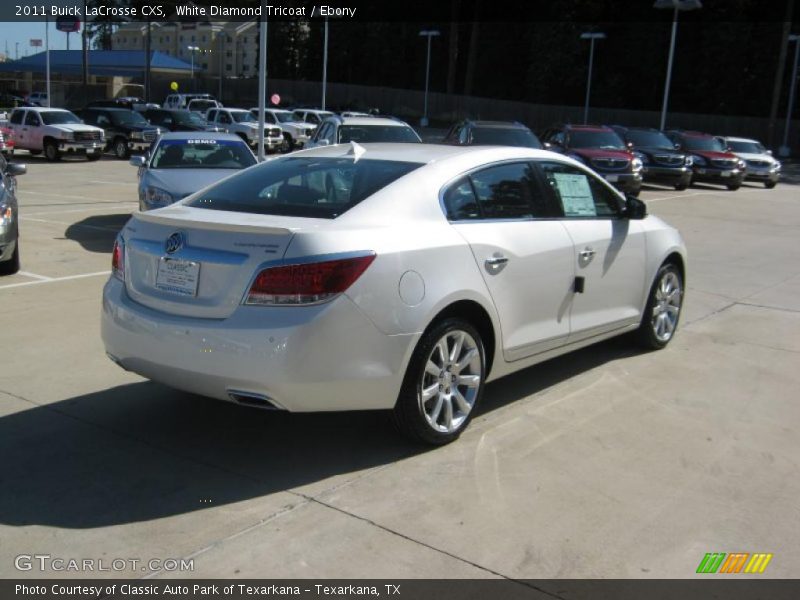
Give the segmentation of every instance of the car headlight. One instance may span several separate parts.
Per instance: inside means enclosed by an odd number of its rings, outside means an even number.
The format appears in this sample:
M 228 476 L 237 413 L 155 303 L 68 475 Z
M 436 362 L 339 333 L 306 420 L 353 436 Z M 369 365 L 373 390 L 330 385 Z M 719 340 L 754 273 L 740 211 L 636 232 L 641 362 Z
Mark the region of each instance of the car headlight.
M 136 140 L 142 140 L 144 136 L 143 137 L 143 132 L 139 131 L 133 131 L 131 134 L 131 139 Z
M 637 151 L 634 151 L 633 154 L 637 160 L 638 159 L 641 163 L 642 165 L 647 164 L 649 161 L 647 155 Z
M 778 161 L 774 161 L 770 167 L 771 172 L 772 171 L 777 171 L 781 169 L 782 167 L 781 163 Z
M 634 172 L 639 171 L 643 168 L 643 163 L 642 159 L 637 156 L 632 159 L 632 169 Z
M 4 204 L 0 204 L 0 232 L 5 232 L 7 227 L 10 223 L 13 215 L 13 211 L 10 205 Z
M 706 164 L 706 160 L 702 157 L 697 155 L 691 155 L 690 157 L 694 165 L 702 166 Z
M 746 169 L 746 163 L 744 160 L 740 159 L 738 162 L 738 168 L 741 169 Z
M 167 191 L 157 187 L 152 186 L 148 186 L 145 191 L 145 198 L 148 203 L 152 205 L 157 205 L 166 206 L 172 204 L 175 200 L 173 196 Z
M 65 131 L 66 132 L 61 132 L 60 137 L 60 139 L 70 141 L 74 139 L 74 133 Z
M 693 158 L 694 157 L 690 155 L 686 155 L 684 161 L 685 166 L 692 166 L 694 161 Z

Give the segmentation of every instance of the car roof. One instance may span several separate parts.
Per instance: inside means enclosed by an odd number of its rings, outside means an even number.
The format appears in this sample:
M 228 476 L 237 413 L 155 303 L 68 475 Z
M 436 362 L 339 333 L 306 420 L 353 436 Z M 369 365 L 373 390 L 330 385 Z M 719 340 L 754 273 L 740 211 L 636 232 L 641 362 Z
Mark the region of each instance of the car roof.
M 755 139 L 750 138 L 736 137 L 724 136 L 725 141 L 743 142 L 756 143 L 761 143 L 761 142 Z
M 159 139 L 164 140 L 200 139 L 228 140 L 237 141 L 242 141 L 241 137 L 235 134 L 216 132 L 168 132 L 162 134 Z
M 39 107 L 35 106 L 33 107 L 20 107 L 13 110 L 32 110 L 38 112 L 52 111 L 65 112 L 71 112 L 66 109 L 61 108 Z
M 504 146 L 458 146 L 446 144 L 392 143 L 366 143 L 358 145 L 366 151 L 361 155 L 361 159 L 385 160 L 429 164 L 443 161 L 448 159 L 473 155 L 477 158 L 483 155 L 517 155 L 521 158 L 551 158 L 556 157 L 563 160 L 565 156 L 548 151 L 527 148 Z M 298 151 L 285 156 L 289 157 L 312 156 L 341 158 L 352 154 L 352 144 L 344 144 L 315 147 L 310 149 Z
M 332 119 L 338 122 L 342 125 L 353 125 L 376 126 L 374 125 L 409 127 L 405 122 L 393 119 L 387 118 L 367 116 L 365 117 L 343 117 L 339 116 Z

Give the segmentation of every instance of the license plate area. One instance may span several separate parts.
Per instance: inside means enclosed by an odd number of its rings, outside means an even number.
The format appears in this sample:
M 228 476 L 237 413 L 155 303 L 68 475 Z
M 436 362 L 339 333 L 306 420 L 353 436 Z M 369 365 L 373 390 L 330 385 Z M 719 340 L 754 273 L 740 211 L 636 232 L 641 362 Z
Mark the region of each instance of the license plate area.
M 192 297 L 196 296 L 199 278 L 200 263 L 196 262 L 166 257 L 161 257 L 159 261 L 156 277 L 156 288 L 173 294 Z
M 720 173 L 721 177 L 730 177 L 731 175 L 731 171 L 725 170 Z
M 608 182 L 615 183 L 613 182 L 618 182 L 619 178 L 619 176 L 617 175 L 606 175 L 605 178 Z

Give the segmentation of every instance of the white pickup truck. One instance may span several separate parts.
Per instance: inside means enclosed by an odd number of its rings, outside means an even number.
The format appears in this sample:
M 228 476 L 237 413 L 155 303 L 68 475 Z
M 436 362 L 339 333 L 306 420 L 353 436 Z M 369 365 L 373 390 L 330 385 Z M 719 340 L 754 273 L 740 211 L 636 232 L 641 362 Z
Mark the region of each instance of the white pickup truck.
M 230 133 L 238 134 L 251 148 L 257 147 L 259 138 L 258 129 L 258 122 L 248 110 L 233 108 L 211 108 L 206 113 L 206 120 Z M 264 139 L 264 147 L 267 152 L 278 150 L 284 145 L 284 139 L 280 127 L 265 124 Z
M 267 108 L 265 111 L 265 123 L 268 125 L 276 125 L 281 128 L 285 142 L 284 146 L 287 151 L 301 148 L 307 144 L 317 127 L 310 123 L 306 123 L 296 120 L 294 113 L 288 110 Z M 254 107 L 249 110 L 254 118 L 258 120 L 258 108 Z
M 101 157 L 105 146 L 104 132 L 101 128 L 85 124 L 75 115 L 68 110 L 37 107 L 15 108 L 9 120 L 9 128 L 12 132 L 16 148 L 28 150 L 33 156 L 43 152 L 48 161 L 58 161 L 64 153 L 83 153 L 90 160 L 96 160 Z

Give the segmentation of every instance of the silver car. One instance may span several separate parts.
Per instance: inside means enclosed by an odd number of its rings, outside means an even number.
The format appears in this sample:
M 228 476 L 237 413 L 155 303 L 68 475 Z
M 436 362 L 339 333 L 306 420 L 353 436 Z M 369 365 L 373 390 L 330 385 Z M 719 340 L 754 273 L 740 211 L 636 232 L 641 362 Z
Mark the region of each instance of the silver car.
M 145 211 L 169 205 L 237 171 L 254 165 L 257 161 L 247 144 L 237 135 L 224 133 L 202 132 L 175 132 L 162 135 L 147 156 L 135 156 L 130 159 L 131 164 L 139 168 L 139 210 Z
M 20 264 L 19 236 L 18 225 L 18 205 L 16 197 L 16 176 L 26 174 L 26 165 L 15 163 L 8 163 L 4 156 L 0 154 L 0 275 L 7 275 L 19 272 Z
M 648 216 L 643 202 L 621 194 L 587 167 L 558 153 L 519 147 L 466 147 L 414 144 L 352 144 L 305 150 L 276 158 L 241 172 L 168 207 L 134 215 L 119 234 L 113 250 L 112 273 L 103 291 L 102 336 L 108 356 L 122 367 L 175 388 L 244 405 L 301 412 L 388 408 L 403 433 L 429 444 L 452 442 L 467 426 L 481 400 L 486 382 L 600 340 L 632 331 L 647 348 L 664 348 L 675 334 L 682 305 L 686 258 L 680 233 L 655 216 Z M 334 181 L 339 193 L 332 197 L 327 182 Z

